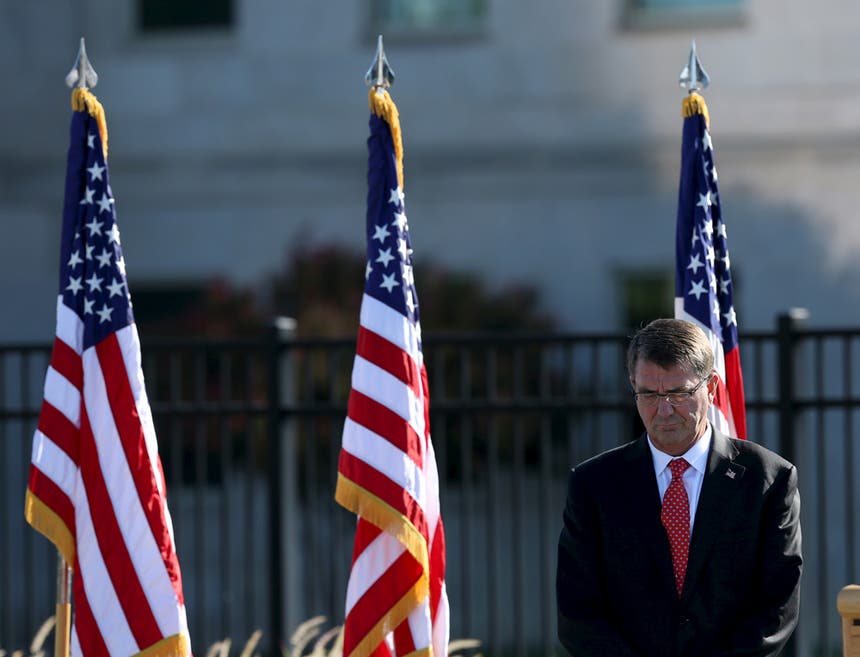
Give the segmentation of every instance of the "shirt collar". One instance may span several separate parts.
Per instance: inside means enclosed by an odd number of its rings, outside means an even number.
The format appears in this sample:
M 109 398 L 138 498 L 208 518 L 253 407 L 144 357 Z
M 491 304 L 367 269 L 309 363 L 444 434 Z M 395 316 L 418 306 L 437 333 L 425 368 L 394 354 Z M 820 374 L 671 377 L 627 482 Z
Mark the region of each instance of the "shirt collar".
M 712 437 L 712 429 L 710 423 L 707 423 L 705 432 L 702 437 L 695 441 L 685 453 L 679 456 L 673 456 L 661 451 L 655 447 L 649 435 L 647 438 L 648 445 L 651 453 L 656 475 L 659 476 L 667 467 L 670 461 L 676 458 L 684 458 L 691 466 L 701 474 L 705 474 L 707 463 L 707 457 Z

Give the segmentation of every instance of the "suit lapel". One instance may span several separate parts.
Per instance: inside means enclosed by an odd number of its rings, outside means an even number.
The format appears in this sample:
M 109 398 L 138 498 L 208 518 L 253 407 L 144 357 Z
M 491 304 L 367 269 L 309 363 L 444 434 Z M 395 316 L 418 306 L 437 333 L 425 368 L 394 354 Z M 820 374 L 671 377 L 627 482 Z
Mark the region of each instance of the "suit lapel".
M 631 487 L 630 504 L 630 523 L 636 527 L 638 535 L 642 536 L 642 545 L 648 549 L 659 573 L 660 580 L 666 582 L 667 590 L 672 592 L 672 598 L 676 597 L 670 547 L 666 533 L 661 520 L 661 501 L 654 470 L 653 460 L 647 443 L 647 439 L 644 435 L 630 451 L 628 480 Z
M 737 451 L 726 436 L 714 428 L 709 456 L 697 507 L 684 586 L 681 599 L 683 605 L 688 599 L 705 562 L 708 553 L 715 539 L 723 529 L 728 509 L 735 507 L 734 496 L 739 489 L 737 481 L 743 476 L 744 467 L 733 463 Z

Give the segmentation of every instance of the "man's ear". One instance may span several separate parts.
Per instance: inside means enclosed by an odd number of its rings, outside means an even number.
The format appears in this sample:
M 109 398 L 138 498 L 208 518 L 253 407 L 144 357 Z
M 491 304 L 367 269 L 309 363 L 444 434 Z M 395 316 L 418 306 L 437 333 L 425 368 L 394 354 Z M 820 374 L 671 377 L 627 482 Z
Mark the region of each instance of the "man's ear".
M 707 385 L 710 401 L 713 402 L 717 391 L 718 383 L 719 378 L 716 370 L 712 370 Z

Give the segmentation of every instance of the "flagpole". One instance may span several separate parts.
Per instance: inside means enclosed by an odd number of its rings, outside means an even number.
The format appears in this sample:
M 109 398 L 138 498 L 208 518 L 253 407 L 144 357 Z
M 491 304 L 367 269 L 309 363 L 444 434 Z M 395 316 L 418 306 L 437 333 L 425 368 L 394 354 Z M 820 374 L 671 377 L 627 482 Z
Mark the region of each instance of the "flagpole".
M 70 657 L 71 617 L 71 602 L 72 568 L 66 561 L 62 553 L 58 549 L 57 556 L 57 583 L 55 627 L 55 657 Z M 88 88 L 97 84 L 98 76 L 88 60 L 85 45 L 85 39 L 81 36 L 79 48 L 75 62 L 65 79 L 67 86 L 71 88 Z
M 58 552 L 57 596 L 55 632 L 55 657 L 70 657 L 71 606 L 70 595 L 72 573 L 61 552 Z

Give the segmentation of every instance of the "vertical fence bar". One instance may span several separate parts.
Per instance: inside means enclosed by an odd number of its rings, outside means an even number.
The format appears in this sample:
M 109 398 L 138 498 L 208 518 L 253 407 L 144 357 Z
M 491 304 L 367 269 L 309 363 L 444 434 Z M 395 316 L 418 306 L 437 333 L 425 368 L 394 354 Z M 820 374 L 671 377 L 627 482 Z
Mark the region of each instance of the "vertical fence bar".
M 270 616 L 272 620 L 271 653 L 279 657 L 291 623 L 304 607 L 303 575 L 298 547 L 301 541 L 297 494 L 298 486 L 298 459 L 296 417 L 290 411 L 296 403 L 295 366 L 295 347 L 289 344 L 295 335 L 296 321 L 288 317 L 279 317 L 274 320 L 269 339 L 269 357 L 268 438 L 269 450 L 267 467 L 268 473 L 270 568 Z M 309 447 L 313 451 L 317 446 L 310 440 Z
M 489 636 L 487 640 L 489 655 L 500 655 L 500 644 L 499 635 L 500 625 L 498 615 L 498 572 L 497 565 L 499 558 L 497 547 L 498 526 L 500 513 L 499 488 L 499 420 L 497 412 L 491 412 L 489 418 L 487 456 L 489 480 L 488 511 L 488 529 L 489 533 L 487 563 L 487 599 Z M 487 370 L 487 398 L 489 402 L 495 402 L 498 396 L 497 391 L 498 363 L 497 348 L 492 346 L 488 349 L 486 366 Z
M 590 364 L 589 381 L 590 389 L 588 394 L 599 399 L 600 393 L 600 379 L 599 372 L 601 371 L 600 354 L 600 344 L 595 340 L 590 340 L 588 343 L 591 354 Z M 591 421 L 592 429 L 589 433 L 590 437 L 589 449 L 588 451 L 589 455 L 597 454 L 601 448 L 601 443 L 602 433 L 600 428 L 602 424 L 599 411 L 594 413 Z M 578 458 L 581 459 L 581 452 Z
M 779 378 L 779 442 L 781 455 L 792 463 L 797 463 L 796 439 L 797 419 L 796 404 L 798 400 L 796 387 L 798 363 L 796 362 L 798 341 L 796 333 L 803 325 L 808 317 L 808 312 L 804 309 L 795 308 L 777 316 L 777 339 Z M 787 657 L 797 657 L 797 646 L 796 635 L 792 635 L 782 653 Z
M 189 423 L 193 428 L 192 432 L 194 455 L 194 509 L 193 519 L 195 543 L 198 554 L 204 555 L 207 548 L 206 526 L 207 522 L 205 510 L 207 505 L 207 457 L 205 423 L 205 418 L 201 412 L 205 398 L 205 352 L 203 347 L 196 347 L 193 351 L 190 366 L 191 391 L 190 395 L 193 411 L 189 418 Z M 198 605 L 208 607 L 209 576 L 205 569 L 197 566 L 195 582 L 195 592 Z M 198 631 L 204 636 L 211 636 L 209 629 L 210 621 L 209 614 L 203 612 L 200 616 Z
M 514 621 L 516 653 L 517 657 L 525 657 L 527 652 L 525 633 L 524 568 L 524 551 L 522 546 L 524 521 L 524 489 L 525 469 L 524 465 L 525 419 L 521 413 L 514 421 L 513 450 L 513 520 L 512 529 L 513 571 Z M 512 399 L 515 404 L 521 403 L 525 387 L 524 380 L 523 351 L 521 345 L 513 349 L 513 374 L 514 384 L 512 392 Z
M 280 466 L 282 460 L 281 423 L 281 383 L 280 379 L 281 331 L 276 319 L 269 331 L 268 341 L 268 388 L 267 405 L 269 444 L 268 481 L 269 511 L 269 580 L 270 584 L 269 617 L 271 647 L 270 654 L 274 656 L 279 654 L 278 644 L 285 638 L 284 624 L 283 577 L 281 546 L 280 540 L 282 533 L 281 521 Z M 248 481 L 249 487 L 253 487 L 253 474 Z M 249 451 L 253 448 L 249 444 Z M 253 458 L 249 455 L 249 462 Z
M 473 467 L 472 458 L 474 454 L 472 416 L 464 412 L 460 417 L 460 469 L 462 498 L 461 509 L 462 510 L 460 527 L 461 531 L 460 560 L 465 573 L 471 571 L 472 535 L 473 501 L 472 478 Z M 472 385 L 471 350 L 464 346 L 459 350 L 460 372 L 460 396 L 463 401 L 470 399 Z M 460 613 L 464 630 L 470 637 L 474 630 L 472 626 L 472 587 L 468 579 L 464 578 L 462 593 L 463 608 Z
M 816 450 L 816 478 L 817 484 L 816 497 L 816 540 L 818 548 L 818 560 L 819 569 L 817 581 L 819 634 L 825 646 L 829 641 L 828 627 L 831 611 L 828 593 L 828 579 L 830 570 L 827 561 L 827 457 L 826 450 Z M 826 434 L 826 410 L 821 404 L 824 398 L 824 361 L 823 337 L 814 338 L 814 377 L 817 405 L 814 415 L 816 420 L 815 435 L 820 439 Z
M 11 571 L 11 549 L 5 549 L 0 554 L 0 604 L 0 636 L 7 637 L 12 637 L 12 613 L 13 585 Z M 9 421 L 4 417 L 0 422 L 0 475 L 2 479 L 3 493 L 0 497 L 0 531 L 5 536 L 13 536 L 12 527 L 8 506 L 8 501 L 11 496 L 7 494 L 10 477 L 6 474 L 10 471 L 7 454 L 9 433 L 7 429 Z M 11 411 L 7 391 L 6 379 L 7 375 L 7 366 L 11 357 L 5 351 L 0 354 L 0 411 Z
M 20 424 L 20 457 L 15 467 L 21 467 L 20 463 L 29 463 L 31 455 L 29 450 L 28 429 L 30 425 L 27 420 L 31 410 L 30 379 L 30 351 L 22 356 L 22 365 L 20 375 L 20 390 L 21 406 L 27 413 L 26 417 L 22 417 Z M 33 573 L 34 563 L 33 553 L 34 549 L 34 531 L 27 531 L 24 535 L 24 543 L 23 560 L 24 572 Z M 35 596 L 32 586 L 24 586 L 23 594 L 27 619 L 35 625 L 36 615 L 34 607 Z
M 552 438 L 552 410 L 547 410 L 542 413 L 539 424 L 539 465 L 540 471 L 538 507 L 539 527 L 539 587 L 542 645 L 542 655 L 552 655 L 554 645 L 552 628 L 555 615 L 553 588 L 550 584 L 553 576 L 552 566 L 554 562 L 550 555 L 548 546 L 544 544 L 545 540 L 552 546 L 551 526 L 548 515 L 555 506 L 552 497 L 552 475 L 551 468 L 553 443 Z M 551 361 L 550 355 L 554 347 L 554 343 L 550 343 L 545 347 L 540 347 L 539 398 L 548 402 L 553 397 L 550 379 Z
M 233 627 L 232 604 L 233 580 L 230 565 L 231 550 L 230 545 L 232 517 L 230 510 L 230 493 L 232 489 L 232 480 L 229 465 L 233 451 L 230 430 L 231 415 L 224 409 L 232 399 L 232 359 L 234 354 L 222 352 L 217 354 L 219 383 L 217 401 L 222 410 L 214 418 L 218 428 L 219 454 L 218 472 L 221 486 L 218 498 L 220 510 L 219 529 L 221 582 L 218 591 L 220 603 L 220 629 L 229 636 Z
M 512 460 L 513 480 L 512 484 L 513 510 L 511 543 L 512 551 L 513 608 L 514 612 L 513 625 L 514 629 L 515 655 L 519 657 L 525 657 L 527 653 L 525 631 L 524 568 L 524 552 L 522 544 L 524 523 L 523 518 L 524 507 L 523 500 L 524 490 L 523 481 L 525 473 L 523 451 L 525 437 L 524 424 L 525 420 L 522 414 L 514 417 L 513 451 Z
M 754 378 L 755 383 L 754 388 L 754 399 L 759 400 L 764 400 L 764 385 L 763 344 L 759 342 L 755 342 L 755 347 L 752 360 L 753 364 Z M 759 410 L 755 417 L 755 432 L 753 435 L 760 436 L 764 436 L 764 419 L 765 413 Z M 745 354 L 748 353 L 745 349 Z M 748 421 L 748 428 L 750 423 Z
M 565 379 L 567 386 L 566 393 L 566 397 L 569 402 L 575 400 L 577 395 L 578 379 L 576 372 L 576 342 L 570 342 L 566 349 L 566 364 L 567 370 Z M 566 413 L 567 460 L 566 467 L 571 468 L 575 465 L 577 452 L 576 447 L 576 440 L 577 436 L 576 427 L 576 421 L 577 417 L 570 404 Z
M 777 325 L 777 338 L 779 378 L 779 442 L 781 455 L 792 463 L 796 463 L 796 412 L 797 392 L 795 385 L 797 378 L 797 349 L 798 343 L 796 333 L 802 327 L 809 314 L 803 309 L 792 309 L 778 316 Z
M 853 582 L 858 575 L 856 571 L 855 550 L 855 511 L 853 486 L 854 476 L 854 437 L 852 411 L 850 401 L 853 397 L 852 336 L 845 336 L 843 343 L 844 352 L 843 359 L 843 396 L 846 401 L 843 410 L 845 440 L 844 468 L 845 484 L 846 490 L 844 495 L 845 505 L 846 557 L 846 572 L 848 580 Z
M 261 428 L 256 420 L 246 433 L 243 448 L 244 464 L 242 495 L 236 507 L 242 510 L 240 522 L 240 549 L 246 555 L 255 555 L 254 498 L 254 484 L 256 473 L 255 451 Z M 239 578 L 241 589 L 241 605 L 243 628 L 258 622 L 255 615 L 256 579 L 252 574 Z M 267 377 L 271 375 L 270 369 L 273 355 L 272 351 L 271 336 L 266 336 L 264 347 L 265 356 L 263 362 L 247 362 L 244 374 L 246 390 L 254 390 L 258 366 Z M 267 415 L 264 421 L 267 425 L 270 421 L 271 397 L 266 399 L 267 407 Z M 265 382 L 268 387 L 271 379 L 265 378 Z M 263 430 L 268 431 L 268 425 Z M 267 394 L 271 393 L 267 388 Z

